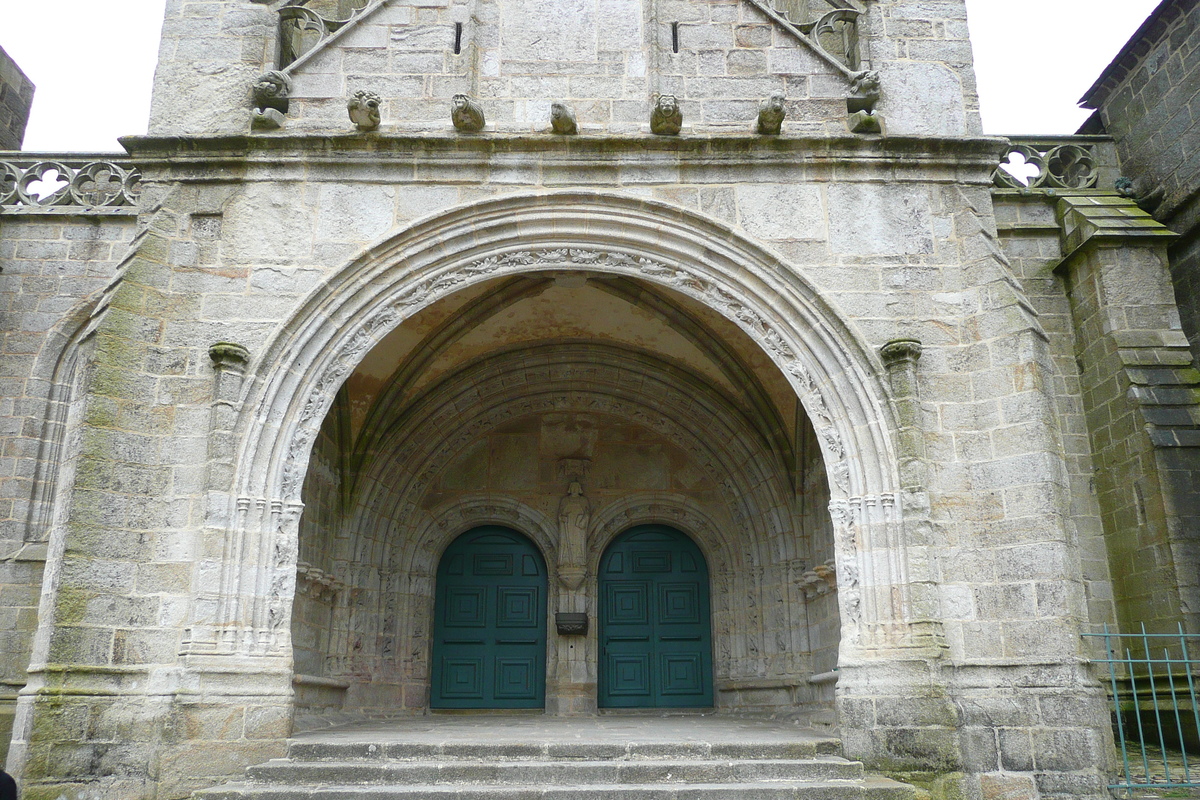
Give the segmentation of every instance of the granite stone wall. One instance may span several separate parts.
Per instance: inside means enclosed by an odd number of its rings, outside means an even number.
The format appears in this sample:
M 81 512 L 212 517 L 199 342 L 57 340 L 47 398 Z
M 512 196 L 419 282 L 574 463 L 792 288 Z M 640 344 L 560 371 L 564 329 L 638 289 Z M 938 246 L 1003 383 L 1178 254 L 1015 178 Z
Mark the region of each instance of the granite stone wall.
M 39 491 L 58 482 L 68 423 L 78 420 L 69 410 L 79 402 L 77 366 L 70 355 L 97 295 L 112 278 L 133 235 L 135 224 L 131 216 L 92 216 L 82 213 L 72 216 L 4 216 L 0 221 L 0 329 L 4 330 L 0 377 L 4 421 L 0 441 L 5 467 L 0 475 L 0 758 L 7 752 L 17 692 L 26 684 L 51 525 L 56 524 L 49 491 Z
M 35 88 L 33 83 L 27 78 L 16 63 L 0 47 L 0 150 L 20 150 L 31 110 Z
M 1133 189 L 1143 206 L 1182 237 L 1171 249 L 1171 270 L 1184 326 L 1195 358 L 1200 358 L 1200 296 L 1197 292 L 1200 270 L 1195 241 L 1200 229 L 1200 202 L 1196 202 L 1200 181 L 1200 122 L 1192 112 L 1197 90 L 1197 72 L 1200 68 L 1200 8 L 1184 0 L 1173 0 L 1160 4 L 1082 100 L 1088 107 L 1097 109 L 1101 128 L 1115 139 L 1120 156 L 1122 174 L 1133 180 Z

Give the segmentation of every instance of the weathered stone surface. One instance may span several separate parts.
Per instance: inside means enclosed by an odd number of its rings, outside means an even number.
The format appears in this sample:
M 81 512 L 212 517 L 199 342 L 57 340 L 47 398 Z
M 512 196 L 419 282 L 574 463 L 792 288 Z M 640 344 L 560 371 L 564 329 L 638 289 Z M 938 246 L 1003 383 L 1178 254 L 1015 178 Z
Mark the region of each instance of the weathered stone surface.
M 547 564 L 544 705 L 550 715 L 592 715 L 610 674 L 597 637 L 607 611 L 597 569 L 608 543 L 635 524 L 670 525 L 696 541 L 710 572 L 713 704 L 721 711 L 771 714 L 840 729 L 846 754 L 882 769 L 922 774 L 946 796 L 1098 795 L 1106 784 L 1108 713 L 1079 633 L 1154 612 L 1161 623 L 1190 605 L 1194 579 L 1149 577 L 1193 556 L 1185 532 L 1195 483 L 1196 385 L 1153 223 L 1084 186 L 1072 189 L 1059 216 L 1044 189 L 991 188 L 1007 142 L 979 137 L 961 0 L 873 0 L 859 26 L 863 51 L 828 53 L 758 2 L 589 0 L 542 3 L 387 2 L 360 16 L 354 4 L 314 4 L 310 39 L 287 39 L 275 64 L 278 19 L 267 5 L 220 1 L 169 5 L 151 136 L 127 140 L 142 175 L 138 207 L 89 202 L 69 190 L 52 204 L 7 203 L 0 224 L 0 386 L 0 715 L 14 707 L 11 764 L 35 796 L 184 797 L 282 752 L 290 728 L 399 711 L 424 720 L 435 669 L 438 559 L 459 533 L 498 524 L 527 535 Z M 292 76 L 284 127 L 249 134 L 253 79 L 277 68 Z M 368 136 L 347 127 L 348 96 L 377 92 L 382 124 Z M 845 117 L 874 105 L 874 69 L 887 136 L 851 136 Z M 454 94 L 473 97 L 488 116 L 464 136 L 446 119 Z M 674 95 L 688 125 L 648 135 L 655 97 Z M 640 755 L 697 761 L 698 743 L 676 735 Z M 762 97 L 783 96 L 779 133 L 754 132 Z M 548 133 L 553 103 L 575 111 L 575 136 Z M 588 635 L 557 635 L 555 613 L 584 614 Z M 689 777 L 728 776 L 728 767 L 688 763 Z M 472 754 L 526 758 L 529 742 Z M 661 765 L 633 764 L 628 775 L 658 779 Z M 1139 530 L 1110 556 L 1111 531 Z M 337 11 L 345 22 L 334 35 L 320 18 Z M 698 760 L 745 757 L 733 746 Z M 543 765 L 514 768 L 543 782 Z

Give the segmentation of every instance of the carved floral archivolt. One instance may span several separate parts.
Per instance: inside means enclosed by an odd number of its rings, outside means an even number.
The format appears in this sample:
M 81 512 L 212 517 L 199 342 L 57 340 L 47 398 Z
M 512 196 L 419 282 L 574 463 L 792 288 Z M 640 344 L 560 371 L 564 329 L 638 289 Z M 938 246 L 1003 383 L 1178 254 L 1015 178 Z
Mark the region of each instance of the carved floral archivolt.
M 533 268 L 547 271 L 558 266 L 628 274 L 655 280 L 688 295 L 736 320 L 795 381 L 804 405 L 827 450 L 827 470 L 832 482 L 843 494 L 850 491 L 850 470 L 846 447 L 821 389 L 776 326 L 726 288 L 682 267 L 649 258 L 617 252 L 577 248 L 558 248 L 514 252 L 485 257 L 419 281 L 382 309 L 377 310 L 353 334 L 321 376 L 301 412 L 296 436 L 291 444 L 284 467 L 282 487 L 284 497 L 298 500 L 307 463 L 307 454 L 330 398 L 373 344 L 419 307 L 424 307 L 477 280 Z

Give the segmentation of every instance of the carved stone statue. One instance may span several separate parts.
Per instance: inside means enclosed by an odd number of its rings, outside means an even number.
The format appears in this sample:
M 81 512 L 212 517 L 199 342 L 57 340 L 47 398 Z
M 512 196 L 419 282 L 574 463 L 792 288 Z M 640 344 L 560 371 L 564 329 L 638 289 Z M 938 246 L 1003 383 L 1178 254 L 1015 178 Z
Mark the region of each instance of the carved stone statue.
M 581 484 L 577 481 L 573 481 L 569 484 L 568 493 L 561 499 L 559 507 L 559 547 L 558 570 L 560 582 L 569 589 L 577 591 L 586 575 L 587 541 L 587 531 L 590 518 L 590 503 L 584 495 Z
M 784 95 L 776 93 L 760 104 L 757 121 L 757 130 L 759 134 L 768 135 L 778 135 L 781 131 L 782 124 L 786 114 L 784 106 Z
M 347 106 L 350 119 L 356 126 L 359 131 L 364 132 L 376 130 L 379 126 L 381 119 L 380 111 L 381 99 L 378 94 L 364 90 L 357 90 L 348 102 Z
M 682 124 L 682 114 L 676 98 L 671 95 L 662 95 L 657 100 L 651 115 L 651 131 L 658 135 L 676 135 L 680 132 Z
M 485 125 L 485 119 L 483 111 L 480 105 L 465 94 L 455 94 L 452 100 L 452 110 L 451 114 L 454 127 L 461 132 L 480 132 Z
M 553 132 L 557 134 L 568 135 L 572 135 L 577 133 L 577 124 L 573 111 L 563 103 L 555 102 L 551 106 L 551 124 Z
M 289 109 L 289 97 L 292 86 L 290 79 L 286 74 L 278 71 L 270 71 L 259 77 L 252 89 L 253 106 L 252 119 L 252 127 L 256 129 L 275 129 L 280 128 Z
M 849 125 L 851 132 L 864 133 L 882 133 L 881 119 L 875 113 L 875 107 L 881 96 L 881 81 L 879 73 L 873 70 L 867 70 L 856 74 L 851 85 L 853 96 L 847 98 L 847 108 L 850 115 Z

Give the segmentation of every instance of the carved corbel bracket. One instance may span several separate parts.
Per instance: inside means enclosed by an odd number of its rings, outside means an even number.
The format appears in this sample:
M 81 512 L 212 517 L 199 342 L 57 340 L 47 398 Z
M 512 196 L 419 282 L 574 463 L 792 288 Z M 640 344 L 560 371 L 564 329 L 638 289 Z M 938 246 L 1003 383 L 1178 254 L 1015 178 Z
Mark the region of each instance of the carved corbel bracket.
M 897 367 L 906 366 L 914 368 L 923 351 L 920 341 L 916 339 L 896 339 L 888 342 L 880 349 L 880 353 L 886 367 L 890 370 Z
M 246 348 L 238 344 L 229 342 L 217 342 L 210 346 L 209 355 L 214 367 L 215 376 L 214 399 L 217 403 L 232 405 L 236 403 L 250 359 L 250 353 Z
M 807 600 L 837 591 L 836 574 L 836 561 L 831 559 L 823 563 L 817 565 L 811 570 L 806 571 L 801 575 L 800 584 Z
M 898 339 L 886 343 L 880 350 L 880 354 L 888 373 L 895 398 L 899 401 L 915 401 L 918 396 L 918 391 L 916 365 L 923 351 L 921 343 L 915 339 Z M 908 420 L 907 424 L 917 424 L 915 416 Z M 907 409 L 914 414 L 916 409 Z
M 238 344 L 229 342 L 217 342 L 210 346 L 209 354 L 215 369 L 220 370 L 229 370 L 244 374 L 250 359 L 250 353 L 246 348 Z

